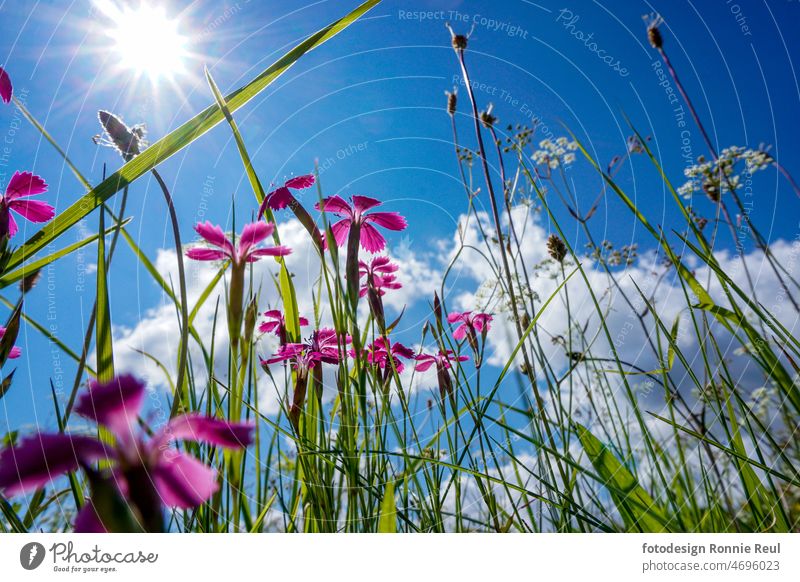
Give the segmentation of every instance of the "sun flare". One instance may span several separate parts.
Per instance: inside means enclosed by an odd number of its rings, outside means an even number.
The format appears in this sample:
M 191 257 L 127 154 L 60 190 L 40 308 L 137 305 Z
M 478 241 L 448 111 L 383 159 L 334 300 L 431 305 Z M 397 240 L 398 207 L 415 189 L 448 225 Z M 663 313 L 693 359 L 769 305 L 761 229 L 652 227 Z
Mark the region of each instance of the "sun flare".
M 187 37 L 180 33 L 178 20 L 167 15 L 163 7 L 153 6 L 143 2 L 137 5 L 129 5 L 119 6 L 111 0 L 95 0 L 95 6 L 112 22 L 106 33 L 114 41 L 114 50 L 118 53 L 122 67 L 150 77 L 154 81 L 163 78 L 171 78 L 185 70 L 185 60 L 188 55 L 187 45 L 188 41 Z

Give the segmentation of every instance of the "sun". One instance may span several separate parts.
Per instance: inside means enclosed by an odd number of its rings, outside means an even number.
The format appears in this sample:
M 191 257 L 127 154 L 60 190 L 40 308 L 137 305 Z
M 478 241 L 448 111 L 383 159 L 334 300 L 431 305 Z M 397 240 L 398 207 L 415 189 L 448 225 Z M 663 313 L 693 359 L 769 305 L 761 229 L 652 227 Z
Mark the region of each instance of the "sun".
M 111 22 L 106 34 L 114 41 L 114 49 L 120 57 L 120 65 L 124 68 L 136 71 L 139 75 L 147 75 L 153 81 L 163 78 L 172 78 L 176 75 L 185 71 L 185 61 L 188 55 L 188 39 L 180 33 L 178 20 L 168 16 L 163 7 L 150 5 L 144 2 L 138 4 L 128 3 L 120 7 L 111 0 L 94 0 L 94 4 Z

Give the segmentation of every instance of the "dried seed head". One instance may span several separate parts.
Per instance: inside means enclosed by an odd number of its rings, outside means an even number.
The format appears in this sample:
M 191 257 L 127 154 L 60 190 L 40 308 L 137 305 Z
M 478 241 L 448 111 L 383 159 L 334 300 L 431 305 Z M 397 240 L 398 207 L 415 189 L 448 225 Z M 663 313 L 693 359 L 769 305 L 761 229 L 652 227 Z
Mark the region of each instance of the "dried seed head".
M 451 43 L 454 50 L 458 51 L 462 51 L 466 50 L 468 42 L 469 36 L 471 35 L 472 29 L 468 35 L 456 34 L 448 22 L 445 25 L 451 33 Z M 474 30 L 474 24 L 473 27 Z
M 454 86 L 453 92 L 445 91 L 447 98 L 447 111 L 450 116 L 453 117 L 456 111 L 457 107 L 457 90 Z
M 567 249 L 565 243 L 556 235 L 554 234 L 549 236 L 546 245 L 548 254 L 555 260 L 560 263 L 563 263 L 567 253 Z
M 493 104 L 490 103 L 487 108 L 487 109 L 480 113 L 480 118 L 481 122 L 487 129 L 492 127 L 496 123 L 497 119 L 492 113 L 493 109 Z
M 664 22 L 660 15 L 653 15 L 645 16 L 644 18 L 647 23 L 647 30 L 648 40 L 652 47 L 657 49 L 661 49 L 663 45 L 663 39 L 658 26 Z

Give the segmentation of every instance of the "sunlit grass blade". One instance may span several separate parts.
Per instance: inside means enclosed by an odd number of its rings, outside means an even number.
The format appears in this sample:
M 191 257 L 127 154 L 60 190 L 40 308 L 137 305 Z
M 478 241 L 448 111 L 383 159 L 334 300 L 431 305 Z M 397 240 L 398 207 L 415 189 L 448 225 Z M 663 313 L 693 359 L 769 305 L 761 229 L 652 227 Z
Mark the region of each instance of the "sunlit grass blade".
M 105 238 L 99 236 L 97 254 L 97 305 L 96 328 L 96 353 L 98 380 L 102 382 L 109 382 L 114 376 L 114 368 L 113 345 L 110 305 L 108 290 L 108 282 L 107 263 L 105 249 Z M 105 211 L 100 212 L 100 232 L 104 232 L 104 221 Z

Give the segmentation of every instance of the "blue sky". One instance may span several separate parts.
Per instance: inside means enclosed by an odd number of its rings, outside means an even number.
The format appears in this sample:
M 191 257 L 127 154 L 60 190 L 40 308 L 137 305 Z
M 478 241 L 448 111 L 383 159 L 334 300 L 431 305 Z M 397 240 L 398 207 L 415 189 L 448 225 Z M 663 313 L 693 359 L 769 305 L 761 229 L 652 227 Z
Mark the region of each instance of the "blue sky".
M 601 161 L 623 152 L 629 133 L 623 113 L 647 136 L 676 184 L 682 184 L 680 148 L 688 143 L 693 156 L 707 153 L 693 124 L 684 135 L 653 66 L 658 55 L 647 45 L 642 15 L 658 10 L 664 17 L 665 46 L 718 146 L 772 144 L 775 156 L 789 169 L 800 167 L 796 135 L 800 96 L 794 64 L 800 54 L 790 26 L 800 15 L 799 2 L 560 2 L 427 0 L 423 2 L 384 1 L 369 16 L 306 57 L 236 116 L 263 182 L 311 171 L 318 158 L 324 192 L 373 195 L 409 217 L 410 229 L 389 242 L 425 252 L 429 241 L 452 237 L 456 218 L 466 207 L 455 164 L 443 91 L 452 88 L 458 67 L 443 23 L 448 20 L 462 32 L 475 24 L 468 55 L 473 80 L 484 85 L 476 94 L 482 105 L 492 101 L 501 124 L 529 122 L 533 114 L 560 135 L 562 123 L 584 140 Z M 223 90 L 232 90 L 249 80 L 301 39 L 354 7 L 356 2 L 318 1 L 163 2 L 191 41 L 187 72 L 168 83 L 137 82 L 122 68 L 103 29 L 108 23 L 84 0 L 73 2 L 0 2 L 4 35 L 0 43 L 0 61 L 12 76 L 16 91 L 91 181 L 99 182 L 104 162 L 113 171 L 121 162 L 114 152 L 93 145 L 97 109 L 114 110 L 129 123 L 146 122 L 152 139 L 157 139 L 212 102 L 201 68 L 206 64 Z M 227 223 L 234 194 L 239 214 L 256 210 L 227 127 L 219 127 L 158 168 L 172 188 L 187 241 L 198 218 Z M 59 336 L 77 350 L 93 296 L 93 275 L 83 270 L 96 260 L 89 247 L 50 270 L 27 304 L 27 314 L 55 327 Z M 74 367 L 28 327 L 19 338 L 26 355 L 19 361 L 14 390 L 4 399 L 6 418 L 0 420 L 0 432 L 48 416 L 48 380 L 62 369 L 64 386 L 71 386 Z M 12 151 L 0 172 L 3 184 L 14 170 L 33 170 L 51 185 L 46 198 L 61 211 L 83 193 L 80 185 L 37 132 L 10 108 L 0 109 L 0 133 Z M 159 292 L 122 245 L 111 274 L 114 324 L 132 327 L 159 298 Z M 759 174 L 753 218 L 770 241 L 796 237 L 797 198 L 772 172 Z M 145 251 L 153 253 L 172 244 L 161 197 L 153 182 L 145 178 L 131 188 L 127 214 L 135 218 L 129 228 Z M 675 215 L 661 185 L 642 159 L 620 179 L 645 212 L 667 226 Z M 613 239 L 619 245 L 644 239 L 619 203 L 608 197 L 593 225 L 599 238 Z M 584 163 L 573 170 L 581 200 L 594 200 L 600 184 Z M 588 36 L 619 66 L 608 66 L 582 39 Z M 467 144 L 473 139 L 468 121 L 462 117 L 459 128 Z M 86 233 L 96 229 L 96 214 L 86 221 Z M 30 225 L 19 234 L 19 242 L 34 232 Z M 70 231 L 58 247 L 79 238 Z M 31 402 L 37 403 L 37 418 L 31 416 Z M 2 294 L 13 299 L 15 291 L 7 288 Z

